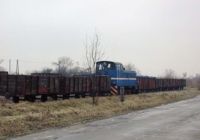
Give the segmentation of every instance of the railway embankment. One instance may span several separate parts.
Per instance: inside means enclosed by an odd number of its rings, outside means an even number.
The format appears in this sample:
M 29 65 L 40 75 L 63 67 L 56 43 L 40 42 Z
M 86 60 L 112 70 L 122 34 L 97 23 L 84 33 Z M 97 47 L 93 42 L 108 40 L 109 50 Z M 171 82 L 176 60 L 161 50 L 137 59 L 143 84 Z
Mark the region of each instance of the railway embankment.
M 132 111 L 144 109 L 153 107 L 174 102 L 191 98 L 200 95 L 200 90 L 194 89 L 188 89 L 180 91 L 174 91 L 164 92 L 150 93 L 135 95 L 129 95 L 125 96 L 125 102 L 120 102 L 119 96 L 99 97 L 98 100 L 98 105 L 92 105 L 92 98 L 79 99 L 75 99 L 55 101 L 50 101 L 45 103 L 39 102 L 32 103 L 28 102 L 20 102 L 19 104 L 15 104 L 10 101 L 4 99 L 0 99 L 0 139 L 4 139 L 8 138 L 27 134 L 51 128 L 60 127 L 64 127 L 72 125 L 79 123 L 84 123 L 90 121 L 107 118 L 117 115 L 124 114 Z

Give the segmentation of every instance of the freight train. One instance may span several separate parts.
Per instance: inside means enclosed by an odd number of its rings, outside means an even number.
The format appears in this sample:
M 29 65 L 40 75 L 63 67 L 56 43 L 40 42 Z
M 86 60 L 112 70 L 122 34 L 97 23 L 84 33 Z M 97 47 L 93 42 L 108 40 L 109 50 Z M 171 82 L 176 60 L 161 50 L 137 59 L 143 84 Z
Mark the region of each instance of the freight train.
M 43 102 L 47 101 L 48 97 L 50 97 L 55 100 L 59 97 L 64 99 L 68 99 L 72 97 L 78 98 L 88 96 L 99 96 L 118 95 L 121 87 L 125 89 L 125 94 L 146 92 L 155 91 L 178 90 L 183 89 L 186 85 L 186 79 L 171 79 L 151 77 L 141 76 L 137 76 L 136 72 L 132 71 L 126 71 L 122 64 L 110 61 L 99 61 L 96 65 L 96 73 L 89 75 L 82 75 L 72 76 L 68 77 L 57 74 L 36 73 L 29 75 L 11 75 L 6 72 L 0 72 L 0 95 L 5 97 L 10 98 L 17 103 L 21 99 L 27 100 L 33 102 L 38 98 Z
M 125 70 L 124 66 L 120 63 L 118 63 L 110 61 L 98 61 L 96 65 L 96 74 L 99 75 L 105 75 L 111 78 L 111 93 L 114 94 L 119 94 L 119 91 L 120 87 L 126 88 L 125 89 L 126 91 L 130 91 L 132 93 L 137 93 L 155 91 L 176 90 L 180 90 L 186 87 L 186 80 L 184 79 L 178 79 L 160 78 L 144 76 L 137 76 L 136 72 L 134 71 L 129 71 Z

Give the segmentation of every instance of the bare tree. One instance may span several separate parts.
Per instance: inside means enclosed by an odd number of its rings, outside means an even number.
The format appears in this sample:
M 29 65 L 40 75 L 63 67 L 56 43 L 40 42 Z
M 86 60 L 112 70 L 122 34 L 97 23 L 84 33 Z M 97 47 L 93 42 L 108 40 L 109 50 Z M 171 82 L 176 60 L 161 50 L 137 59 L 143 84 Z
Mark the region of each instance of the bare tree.
M 129 63 L 125 65 L 124 64 L 125 69 L 129 71 L 134 71 L 138 74 L 141 74 L 139 69 L 135 67 L 137 66 L 133 65 L 135 64 Z
M 105 53 L 104 52 L 101 47 L 101 43 L 99 35 L 96 32 L 93 37 L 89 42 L 87 37 L 86 39 L 85 46 L 85 59 L 87 67 L 87 71 L 90 73 L 94 73 L 95 72 L 96 62 L 99 61 L 104 58 Z M 93 89 L 92 94 L 93 104 L 96 105 L 98 104 L 98 96 L 97 89 Z M 91 80 L 94 84 L 95 82 L 95 80 L 93 81 L 94 78 L 91 77 Z
M 166 69 L 165 72 L 164 77 L 167 78 L 176 78 L 177 76 L 174 70 L 170 69 Z
M 84 74 L 85 73 L 84 69 L 80 67 L 79 62 L 75 62 L 72 68 L 71 69 L 71 74 L 76 75 Z
M 135 69 L 136 69 L 134 64 L 130 63 L 129 63 L 125 65 L 124 64 L 125 69 L 129 71 L 135 71 Z
M 44 68 L 44 70 L 43 68 L 41 72 L 44 73 L 53 73 L 53 69 L 49 68 Z
M 96 32 L 94 36 L 91 40 L 92 41 L 88 41 L 88 39 L 86 39 L 85 48 L 85 54 L 87 69 L 89 73 L 94 73 L 95 71 L 96 62 L 104 58 L 104 53 L 105 55 L 104 51 L 102 51 L 100 44 L 100 38 L 98 34 Z
M 183 78 L 186 79 L 187 77 L 187 72 L 184 72 L 183 74 Z
M 54 64 L 56 66 L 56 70 L 55 71 L 60 74 L 65 75 L 70 75 L 72 68 L 74 64 L 72 59 L 68 57 L 60 57 L 57 62 L 53 62 L 53 66 Z
M 0 71 L 4 71 L 5 70 L 1 65 L 0 67 Z M 4 60 L 2 59 L 0 59 L 0 64 L 2 64 Z
M 69 76 L 74 75 L 78 75 L 82 73 L 84 73 L 84 69 L 80 67 L 78 62 L 73 61 L 71 58 L 67 57 L 60 57 L 57 62 L 55 62 L 52 64 L 56 66 L 55 72 L 56 72 L 62 75 Z

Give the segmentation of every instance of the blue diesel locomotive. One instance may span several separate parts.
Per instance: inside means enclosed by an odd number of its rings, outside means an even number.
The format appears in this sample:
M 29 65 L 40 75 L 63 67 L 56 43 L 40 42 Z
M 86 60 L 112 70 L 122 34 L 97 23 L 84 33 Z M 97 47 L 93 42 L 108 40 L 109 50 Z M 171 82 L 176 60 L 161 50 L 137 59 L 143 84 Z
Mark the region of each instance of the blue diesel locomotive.
M 120 87 L 124 87 L 126 91 L 127 90 L 130 90 L 132 92 L 137 92 L 138 90 L 138 84 L 136 76 L 136 72 L 134 71 L 129 71 L 125 70 L 125 69 L 121 63 L 118 63 L 110 61 L 100 61 L 96 63 L 96 74 L 99 75 L 103 75 L 110 76 L 111 80 L 111 85 L 113 89 L 113 92 L 118 92 L 118 91 Z

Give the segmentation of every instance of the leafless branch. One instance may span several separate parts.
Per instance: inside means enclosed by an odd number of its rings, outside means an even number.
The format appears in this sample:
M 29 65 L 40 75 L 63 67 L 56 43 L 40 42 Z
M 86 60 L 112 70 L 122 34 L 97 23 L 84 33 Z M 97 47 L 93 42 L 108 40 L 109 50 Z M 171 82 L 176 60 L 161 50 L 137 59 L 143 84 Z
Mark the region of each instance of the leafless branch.
M 177 75 L 175 71 L 171 69 L 166 69 L 165 72 L 164 77 L 167 78 L 177 78 Z
M 86 40 L 85 47 L 85 53 L 86 61 L 88 72 L 92 73 L 93 72 L 95 71 L 96 62 L 104 58 L 105 53 L 103 53 L 105 52 L 101 50 L 101 45 L 99 36 L 96 32 L 94 36 L 90 41 L 89 43 L 87 38 Z
M 3 71 L 4 69 L 1 65 L 0 67 L 0 71 Z M 0 59 L 0 64 L 2 64 L 4 60 L 2 59 Z

